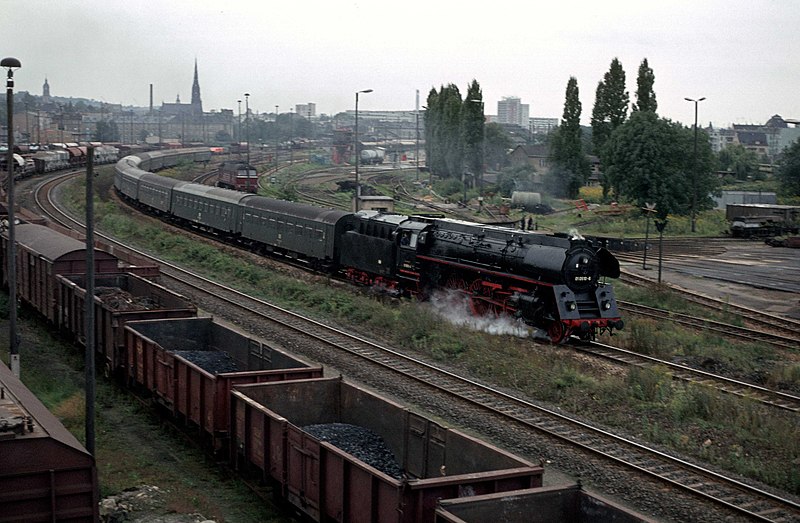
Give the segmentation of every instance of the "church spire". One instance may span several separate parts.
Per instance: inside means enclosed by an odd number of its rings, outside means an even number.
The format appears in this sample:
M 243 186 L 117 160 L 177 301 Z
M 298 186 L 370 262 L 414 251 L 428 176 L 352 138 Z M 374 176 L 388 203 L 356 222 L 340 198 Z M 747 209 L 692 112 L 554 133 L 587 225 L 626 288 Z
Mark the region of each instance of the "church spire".
M 43 86 L 43 93 L 42 98 L 43 98 L 42 102 L 45 104 L 50 103 L 50 87 L 46 76 Z
M 200 89 L 198 75 L 197 59 L 195 59 L 194 76 L 191 101 L 192 109 L 195 114 L 202 114 L 202 103 L 200 93 Z

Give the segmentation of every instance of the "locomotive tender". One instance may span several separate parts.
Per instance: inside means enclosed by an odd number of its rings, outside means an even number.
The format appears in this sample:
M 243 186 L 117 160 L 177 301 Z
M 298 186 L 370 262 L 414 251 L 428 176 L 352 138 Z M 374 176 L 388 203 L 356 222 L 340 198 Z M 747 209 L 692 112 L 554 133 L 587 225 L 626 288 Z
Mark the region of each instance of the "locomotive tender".
M 373 211 L 345 212 L 165 178 L 146 172 L 154 167 L 165 167 L 186 158 L 206 162 L 210 151 L 200 148 L 158 153 L 157 162 L 147 155 L 127 156 L 116 164 L 115 186 L 120 194 L 132 203 L 188 227 L 199 229 L 245 246 L 257 252 L 282 255 L 305 263 L 314 270 L 340 273 L 355 283 L 380 287 L 392 293 L 428 298 L 438 289 L 450 289 L 469 299 L 473 313 L 508 314 L 546 332 L 556 344 L 573 334 L 592 340 L 597 334 L 623 328 L 612 287 L 600 279 L 619 277 L 619 263 L 607 250 L 582 238 L 522 231 L 462 221 L 377 213 Z

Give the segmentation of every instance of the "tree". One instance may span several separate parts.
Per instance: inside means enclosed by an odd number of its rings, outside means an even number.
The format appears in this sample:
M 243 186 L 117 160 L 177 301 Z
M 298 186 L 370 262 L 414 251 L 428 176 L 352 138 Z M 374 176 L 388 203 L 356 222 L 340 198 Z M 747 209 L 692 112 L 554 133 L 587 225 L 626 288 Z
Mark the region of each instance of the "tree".
M 800 138 L 790 146 L 784 150 L 782 157 L 778 164 L 777 177 L 780 183 L 780 188 L 782 193 L 790 197 L 796 197 L 800 196 Z
M 615 57 L 610 64 L 609 71 L 605 73 L 603 81 L 598 84 L 592 117 L 593 143 L 596 154 L 600 155 L 602 149 L 610 134 L 626 120 L 629 102 L 629 94 L 625 87 L 626 81 L 625 72 L 619 60 Z
M 653 71 L 649 66 L 646 57 L 641 63 L 638 71 L 636 96 L 637 101 L 633 106 L 633 111 L 651 112 L 656 113 L 657 107 L 656 95 L 653 90 L 654 80 L 654 75 Z
M 439 92 L 433 87 L 429 93 L 427 99 L 427 108 L 424 113 L 425 131 L 425 143 L 426 163 L 429 169 L 434 173 L 439 173 L 443 171 L 443 160 L 441 155 L 439 154 L 441 149 L 439 141 L 441 132 L 441 112 L 439 106 Z
M 426 147 L 427 163 L 432 172 L 440 176 L 462 178 L 462 173 L 464 144 L 462 134 L 462 108 L 463 102 L 458 88 L 453 84 L 449 84 L 440 88 L 438 92 L 433 88 L 428 95 L 425 117 Z
M 475 79 L 468 88 L 462 111 L 461 134 L 464 150 L 464 167 L 474 175 L 482 174 L 484 166 L 484 127 L 485 123 L 484 108 L 481 87 Z
M 714 159 L 707 137 L 703 132 L 698 142 L 697 179 L 693 181 L 694 134 L 692 129 L 659 117 L 653 111 L 637 111 L 632 114 L 629 120 L 614 132 L 608 142 L 608 163 L 606 173 L 617 194 L 641 207 L 648 202 L 656 202 L 657 218 L 664 219 L 669 214 L 688 214 L 691 209 L 691 187 L 697 187 L 697 210 L 712 209 L 713 201 L 709 195 L 718 191 L 718 181 L 712 171 Z
M 487 167 L 495 170 L 499 170 L 508 164 L 508 151 L 511 147 L 512 142 L 510 137 L 498 123 L 490 123 L 485 126 L 486 138 L 486 157 L 485 159 Z
M 109 121 L 98 121 L 96 125 L 95 138 L 96 141 L 105 142 L 116 142 L 120 141 L 120 135 L 117 123 L 113 120 Z
M 745 180 L 750 177 L 755 178 L 759 175 L 758 165 L 759 161 L 755 152 L 748 150 L 740 144 L 733 144 L 721 150 L 718 156 L 719 164 L 719 168 L 733 172 L 737 180 Z
M 441 110 L 441 130 L 440 141 L 444 162 L 444 176 L 459 178 L 463 177 L 463 144 L 461 132 L 462 112 L 463 102 L 458 87 L 453 84 L 449 84 L 440 91 L 439 102 Z
M 605 145 L 613 131 L 626 121 L 629 102 L 629 94 L 625 87 L 626 79 L 625 72 L 618 58 L 613 58 L 609 70 L 604 76 L 604 80 L 599 83 L 596 91 L 595 104 L 593 109 L 591 122 L 592 130 L 592 142 L 595 154 L 600 158 L 601 165 L 605 164 Z M 602 181 L 604 196 L 608 194 L 611 186 L 604 177 Z
M 582 106 L 579 97 L 579 91 L 576 77 L 570 77 L 566 90 L 564 110 L 561 124 L 554 134 L 551 144 L 551 154 L 554 164 L 551 174 L 552 179 L 548 185 L 557 192 L 570 198 L 576 198 L 580 188 L 588 179 L 590 171 L 590 166 L 587 158 L 583 151 L 581 136 L 580 118 Z

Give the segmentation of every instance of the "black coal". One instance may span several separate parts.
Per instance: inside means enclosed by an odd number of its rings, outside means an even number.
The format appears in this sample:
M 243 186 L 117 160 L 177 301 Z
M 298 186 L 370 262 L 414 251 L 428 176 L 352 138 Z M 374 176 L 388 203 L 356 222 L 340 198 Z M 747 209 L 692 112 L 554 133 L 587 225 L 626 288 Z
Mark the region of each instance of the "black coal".
M 403 479 L 404 475 L 403 471 L 397 462 L 392 452 L 387 446 L 382 437 L 366 428 L 354 425 L 341 423 L 332 423 L 330 424 L 320 424 L 305 426 L 303 430 L 322 441 L 326 441 L 355 457 L 365 463 L 396 479 Z
M 230 372 L 236 372 L 238 368 L 236 361 L 226 352 L 214 350 L 208 351 L 175 351 L 173 354 L 180 356 L 210 373 L 214 374 L 218 374 Z

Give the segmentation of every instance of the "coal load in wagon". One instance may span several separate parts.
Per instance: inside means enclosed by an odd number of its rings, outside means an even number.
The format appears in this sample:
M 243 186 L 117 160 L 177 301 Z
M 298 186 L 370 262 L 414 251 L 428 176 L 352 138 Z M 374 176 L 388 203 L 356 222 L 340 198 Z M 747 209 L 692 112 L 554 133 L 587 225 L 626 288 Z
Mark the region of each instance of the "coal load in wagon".
M 214 375 L 238 371 L 238 366 L 236 361 L 226 352 L 214 350 L 197 350 L 195 351 L 176 351 L 172 354 L 181 357 Z
M 159 304 L 150 296 L 136 296 L 117 287 L 99 287 L 95 289 L 95 294 L 108 309 L 115 311 L 133 311 L 154 310 L 159 308 Z
M 329 424 L 316 424 L 303 427 L 304 431 L 321 440 L 326 441 L 343 451 L 348 453 L 370 466 L 396 479 L 403 479 L 405 476 L 394 455 L 381 436 L 370 430 L 360 426 L 342 423 L 331 423 Z

